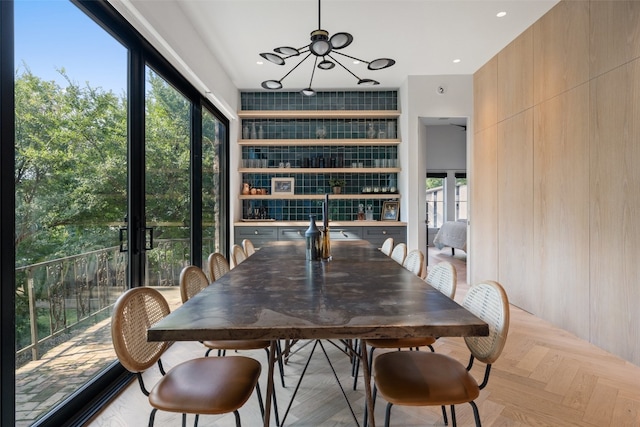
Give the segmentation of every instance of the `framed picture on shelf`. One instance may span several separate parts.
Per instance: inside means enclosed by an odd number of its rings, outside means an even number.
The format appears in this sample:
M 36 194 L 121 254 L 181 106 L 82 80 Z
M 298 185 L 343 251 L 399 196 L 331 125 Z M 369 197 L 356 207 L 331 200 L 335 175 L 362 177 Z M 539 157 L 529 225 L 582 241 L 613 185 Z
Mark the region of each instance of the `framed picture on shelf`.
M 271 194 L 275 196 L 280 195 L 294 195 L 294 182 L 295 182 L 293 177 L 271 177 Z
M 399 201 L 384 201 L 382 207 L 381 217 L 381 221 L 397 221 L 399 218 Z

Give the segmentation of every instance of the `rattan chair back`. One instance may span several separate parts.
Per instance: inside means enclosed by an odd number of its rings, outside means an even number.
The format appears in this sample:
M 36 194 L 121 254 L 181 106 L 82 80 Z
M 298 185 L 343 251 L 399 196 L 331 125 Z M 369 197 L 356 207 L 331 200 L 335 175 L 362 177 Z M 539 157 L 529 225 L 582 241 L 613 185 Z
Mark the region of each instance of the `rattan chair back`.
M 115 303 L 112 315 L 111 328 L 112 340 L 115 352 L 122 365 L 131 372 L 136 373 L 143 372 L 155 364 L 168 347 L 168 342 L 147 342 L 147 329 L 162 319 L 170 313 L 169 307 L 164 297 L 156 289 L 145 287 L 138 287 L 129 290 L 122 294 Z
M 416 276 L 421 277 L 424 260 L 424 255 L 420 250 L 416 249 L 410 251 L 405 258 L 402 265 L 406 269 L 410 271 L 416 275 Z
M 407 247 L 405 243 L 398 243 L 394 248 L 390 256 L 394 260 L 402 266 L 407 253 Z
M 255 248 L 252 242 L 248 239 L 244 239 L 242 242 L 242 246 L 246 256 L 248 257 L 254 254 L 255 252 Z
M 183 303 L 197 294 L 209 285 L 209 280 L 201 268 L 197 266 L 191 265 L 183 268 L 180 275 L 179 282 L 181 298 Z
M 492 364 L 500 355 L 504 347 L 508 333 L 510 318 L 508 298 L 502 286 L 496 282 L 492 281 L 485 281 L 471 287 L 468 291 L 462 305 L 479 318 L 486 322 L 489 326 L 489 335 L 481 337 L 464 337 L 467 346 L 475 358 L 486 364 Z
M 208 267 L 209 278 L 213 282 L 217 280 L 224 275 L 230 271 L 230 265 L 225 256 L 218 252 L 214 252 L 209 255 L 207 263 Z
M 231 256 L 232 264 L 232 268 L 237 266 L 241 263 L 247 258 L 246 254 L 243 249 L 240 245 L 234 244 L 232 248 Z
M 388 237 L 383 243 L 380 249 L 382 253 L 383 253 L 388 256 L 390 256 L 394 246 L 394 240 L 392 237 Z
M 447 261 L 443 261 L 428 269 L 428 273 L 425 281 L 431 286 L 438 290 L 452 299 L 455 297 L 457 285 L 457 272 L 453 264 Z

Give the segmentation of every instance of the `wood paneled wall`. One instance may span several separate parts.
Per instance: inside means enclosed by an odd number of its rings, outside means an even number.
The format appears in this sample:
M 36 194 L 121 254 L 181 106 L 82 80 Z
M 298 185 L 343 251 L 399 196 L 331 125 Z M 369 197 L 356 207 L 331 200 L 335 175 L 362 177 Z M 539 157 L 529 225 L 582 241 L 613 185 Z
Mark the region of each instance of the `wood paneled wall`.
M 474 135 L 470 173 L 471 205 L 469 271 L 471 284 L 494 275 L 507 289 L 511 302 L 635 364 L 640 364 L 640 223 L 635 216 L 640 210 L 640 1 L 612 1 L 566 0 L 561 2 L 474 74 Z

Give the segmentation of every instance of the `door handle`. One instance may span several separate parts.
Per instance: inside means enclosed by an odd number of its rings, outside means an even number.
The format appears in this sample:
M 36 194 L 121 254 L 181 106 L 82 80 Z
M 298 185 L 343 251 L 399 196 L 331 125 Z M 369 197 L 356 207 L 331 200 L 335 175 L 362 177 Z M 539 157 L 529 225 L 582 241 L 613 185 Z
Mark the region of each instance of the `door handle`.
M 153 232 L 154 228 L 152 227 L 146 227 L 144 228 L 145 232 L 145 241 L 144 250 L 152 250 L 153 248 Z
M 120 227 L 119 230 L 119 252 L 121 253 L 128 252 L 127 241 L 125 237 L 125 232 L 126 234 L 128 230 L 127 227 Z

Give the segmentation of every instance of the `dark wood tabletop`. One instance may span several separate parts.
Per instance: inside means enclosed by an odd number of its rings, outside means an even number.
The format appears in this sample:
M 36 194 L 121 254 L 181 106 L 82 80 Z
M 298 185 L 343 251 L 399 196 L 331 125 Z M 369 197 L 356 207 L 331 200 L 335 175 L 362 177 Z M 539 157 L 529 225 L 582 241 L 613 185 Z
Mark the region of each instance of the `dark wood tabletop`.
M 488 334 L 488 326 L 481 320 L 404 268 L 365 241 L 333 241 L 332 246 L 333 259 L 328 262 L 306 260 L 304 242 L 274 242 L 266 246 L 149 329 L 147 338 L 151 341 L 191 341 L 241 339 L 318 339 L 341 338 L 391 338 L 417 336 L 480 336 Z

